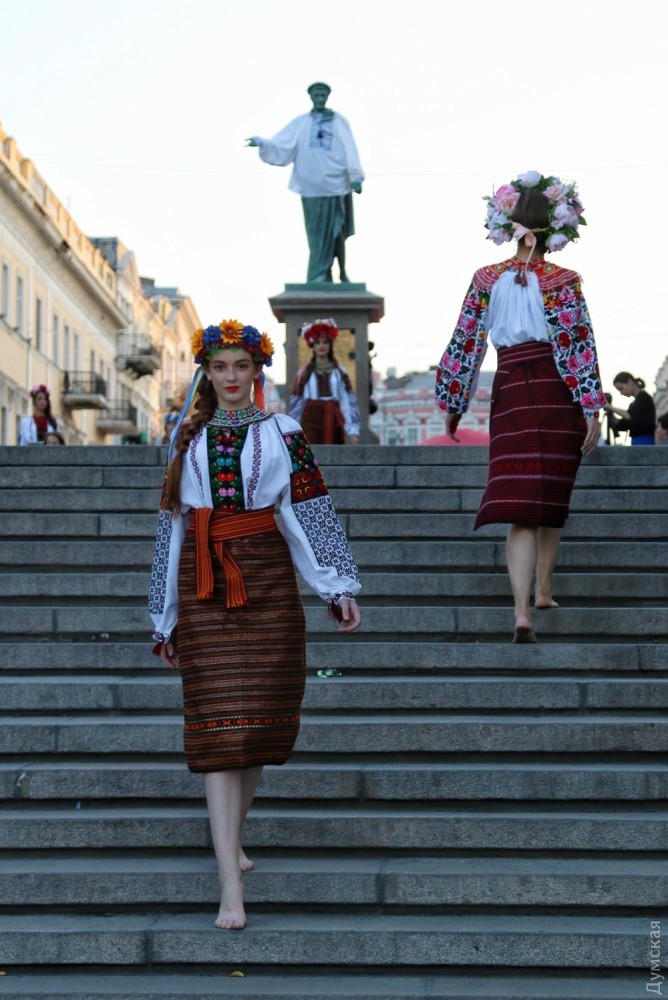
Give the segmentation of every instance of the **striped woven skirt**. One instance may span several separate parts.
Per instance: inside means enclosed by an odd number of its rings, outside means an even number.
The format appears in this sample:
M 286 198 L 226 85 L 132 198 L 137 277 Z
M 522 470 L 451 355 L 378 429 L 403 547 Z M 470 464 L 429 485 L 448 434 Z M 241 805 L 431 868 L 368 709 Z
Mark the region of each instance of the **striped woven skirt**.
M 297 736 L 305 682 L 305 619 L 292 560 L 283 535 L 275 528 L 263 534 L 226 540 L 224 546 L 240 568 L 249 603 L 241 607 L 227 607 L 225 570 L 214 554 L 211 560 L 214 580 L 213 595 L 209 600 L 197 600 L 196 551 L 195 534 L 186 534 L 179 565 L 178 648 L 183 689 L 184 717 L 184 747 L 189 771 L 208 772 L 284 763 L 290 757 Z
M 580 462 L 586 427 L 584 416 L 557 370 L 549 343 L 531 341 L 524 344 L 499 350 L 497 370 L 493 384 L 490 417 L 490 450 L 488 480 L 473 530 L 485 524 L 504 523 L 532 526 L 562 527 L 568 517 L 571 494 Z
M 306 400 L 301 420 L 302 429 L 311 444 L 345 444 L 344 422 L 339 403 L 335 400 Z

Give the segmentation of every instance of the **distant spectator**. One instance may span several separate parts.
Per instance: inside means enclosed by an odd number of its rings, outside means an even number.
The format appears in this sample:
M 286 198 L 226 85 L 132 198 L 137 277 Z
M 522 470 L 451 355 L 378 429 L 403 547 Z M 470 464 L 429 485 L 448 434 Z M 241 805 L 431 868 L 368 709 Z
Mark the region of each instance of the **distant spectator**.
M 49 430 L 45 436 L 44 445 L 65 445 L 65 440 L 62 434 L 58 431 Z
M 627 372 L 620 372 L 613 380 L 614 386 L 621 395 L 634 398 L 627 411 L 607 403 L 604 407 L 605 412 L 621 418 L 615 421 L 614 427 L 618 431 L 629 431 L 631 439 L 631 445 L 636 446 L 653 445 L 655 439 L 656 413 L 653 399 L 650 394 L 645 391 L 645 383 L 643 379 L 634 376 Z
M 33 405 L 33 414 L 21 419 L 19 431 L 19 445 L 23 446 L 44 443 L 47 432 L 51 429 L 57 432 L 58 424 L 51 412 L 50 399 L 50 392 L 46 384 L 35 385 L 30 391 Z
M 655 430 L 655 445 L 668 445 L 668 412 L 658 418 Z

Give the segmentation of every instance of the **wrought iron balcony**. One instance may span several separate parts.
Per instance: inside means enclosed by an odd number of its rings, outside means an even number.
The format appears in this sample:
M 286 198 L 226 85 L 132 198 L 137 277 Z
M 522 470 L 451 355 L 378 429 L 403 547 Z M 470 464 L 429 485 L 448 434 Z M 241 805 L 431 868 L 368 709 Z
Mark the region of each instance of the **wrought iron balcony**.
M 137 379 L 143 376 L 152 374 L 161 367 L 161 357 L 159 349 L 155 346 L 147 336 L 131 333 L 122 333 L 119 338 L 119 353 L 116 359 L 117 370 L 129 370 L 133 373 L 133 377 Z
M 106 397 L 107 389 L 106 381 L 99 375 L 94 372 L 64 372 L 63 377 L 63 384 L 61 401 L 63 406 L 70 410 L 79 409 L 96 409 L 100 410 L 108 408 L 109 404 Z
M 139 435 L 139 429 L 137 425 L 137 408 L 125 400 L 113 400 L 108 403 L 108 408 L 97 418 L 96 427 L 99 433 L 105 435 Z

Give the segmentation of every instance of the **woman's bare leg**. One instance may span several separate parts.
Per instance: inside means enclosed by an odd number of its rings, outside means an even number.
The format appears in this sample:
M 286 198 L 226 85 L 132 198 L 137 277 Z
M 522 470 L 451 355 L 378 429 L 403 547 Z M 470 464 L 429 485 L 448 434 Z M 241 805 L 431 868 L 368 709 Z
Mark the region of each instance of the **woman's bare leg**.
M 563 528 L 539 527 L 537 538 L 537 555 L 535 601 L 535 607 L 543 609 L 559 607 L 552 597 L 552 579 L 558 553 Z
M 532 585 L 537 563 L 537 528 L 518 525 L 511 525 L 508 531 L 506 542 L 506 553 L 507 565 L 515 607 L 515 642 L 536 642 L 533 634 L 530 602 Z
M 204 777 L 205 789 L 213 844 L 217 861 L 221 890 L 221 903 L 215 926 L 224 929 L 242 929 L 247 922 L 243 902 L 242 876 L 239 865 L 240 851 L 240 834 L 242 818 L 242 770 L 226 771 L 206 773 Z
M 247 814 L 254 797 L 255 792 L 262 775 L 262 766 L 244 769 L 241 773 L 242 777 L 242 795 L 241 828 L 242 828 Z M 254 867 L 254 862 L 247 858 L 242 847 L 240 845 L 239 860 L 239 864 L 241 871 L 251 871 Z

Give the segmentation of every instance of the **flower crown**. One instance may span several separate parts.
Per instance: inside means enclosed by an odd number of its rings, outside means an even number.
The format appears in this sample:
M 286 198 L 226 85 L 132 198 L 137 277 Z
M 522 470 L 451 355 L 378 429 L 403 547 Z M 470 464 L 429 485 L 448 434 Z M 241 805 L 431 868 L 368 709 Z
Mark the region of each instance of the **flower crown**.
M 195 363 L 203 366 L 215 354 L 224 349 L 243 349 L 249 352 L 256 364 L 271 366 L 274 346 L 270 338 L 264 333 L 260 333 L 255 327 L 243 324 L 235 320 L 223 320 L 220 324 L 198 329 L 192 336 L 191 345 Z
M 520 175 L 509 184 L 502 185 L 492 196 L 484 196 L 488 203 L 485 227 L 489 230 L 487 238 L 500 245 L 516 237 L 512 215 L 522 194 L 529 189 L 535 189 L 544 195 L 548 203 L 549 226 L 536 231 L 544 233 L 547 252 L 553 252 L 563 249 L 569 242 L 579 238 L 578 227 L 586 224 L 583 214 L 584 209 L 580 201 L 575 183 L 562 182 L 559 177 L 551 176 L 546 177 L 536 171 L 530 171 Z
M 310 323 L 304 323 L 299 332 L 311 349 L 315 341 L 321 338 L 327 339 L 333 342 L 338 336 L 338 328 L 333 318 L 317 319 Z
M 34 385 L 29 392 L 30 397 L 33 398 L 40 392 L 44 393 L 49 400 L 50 396 L 50 390 L 46 385 L 42 384 Z

